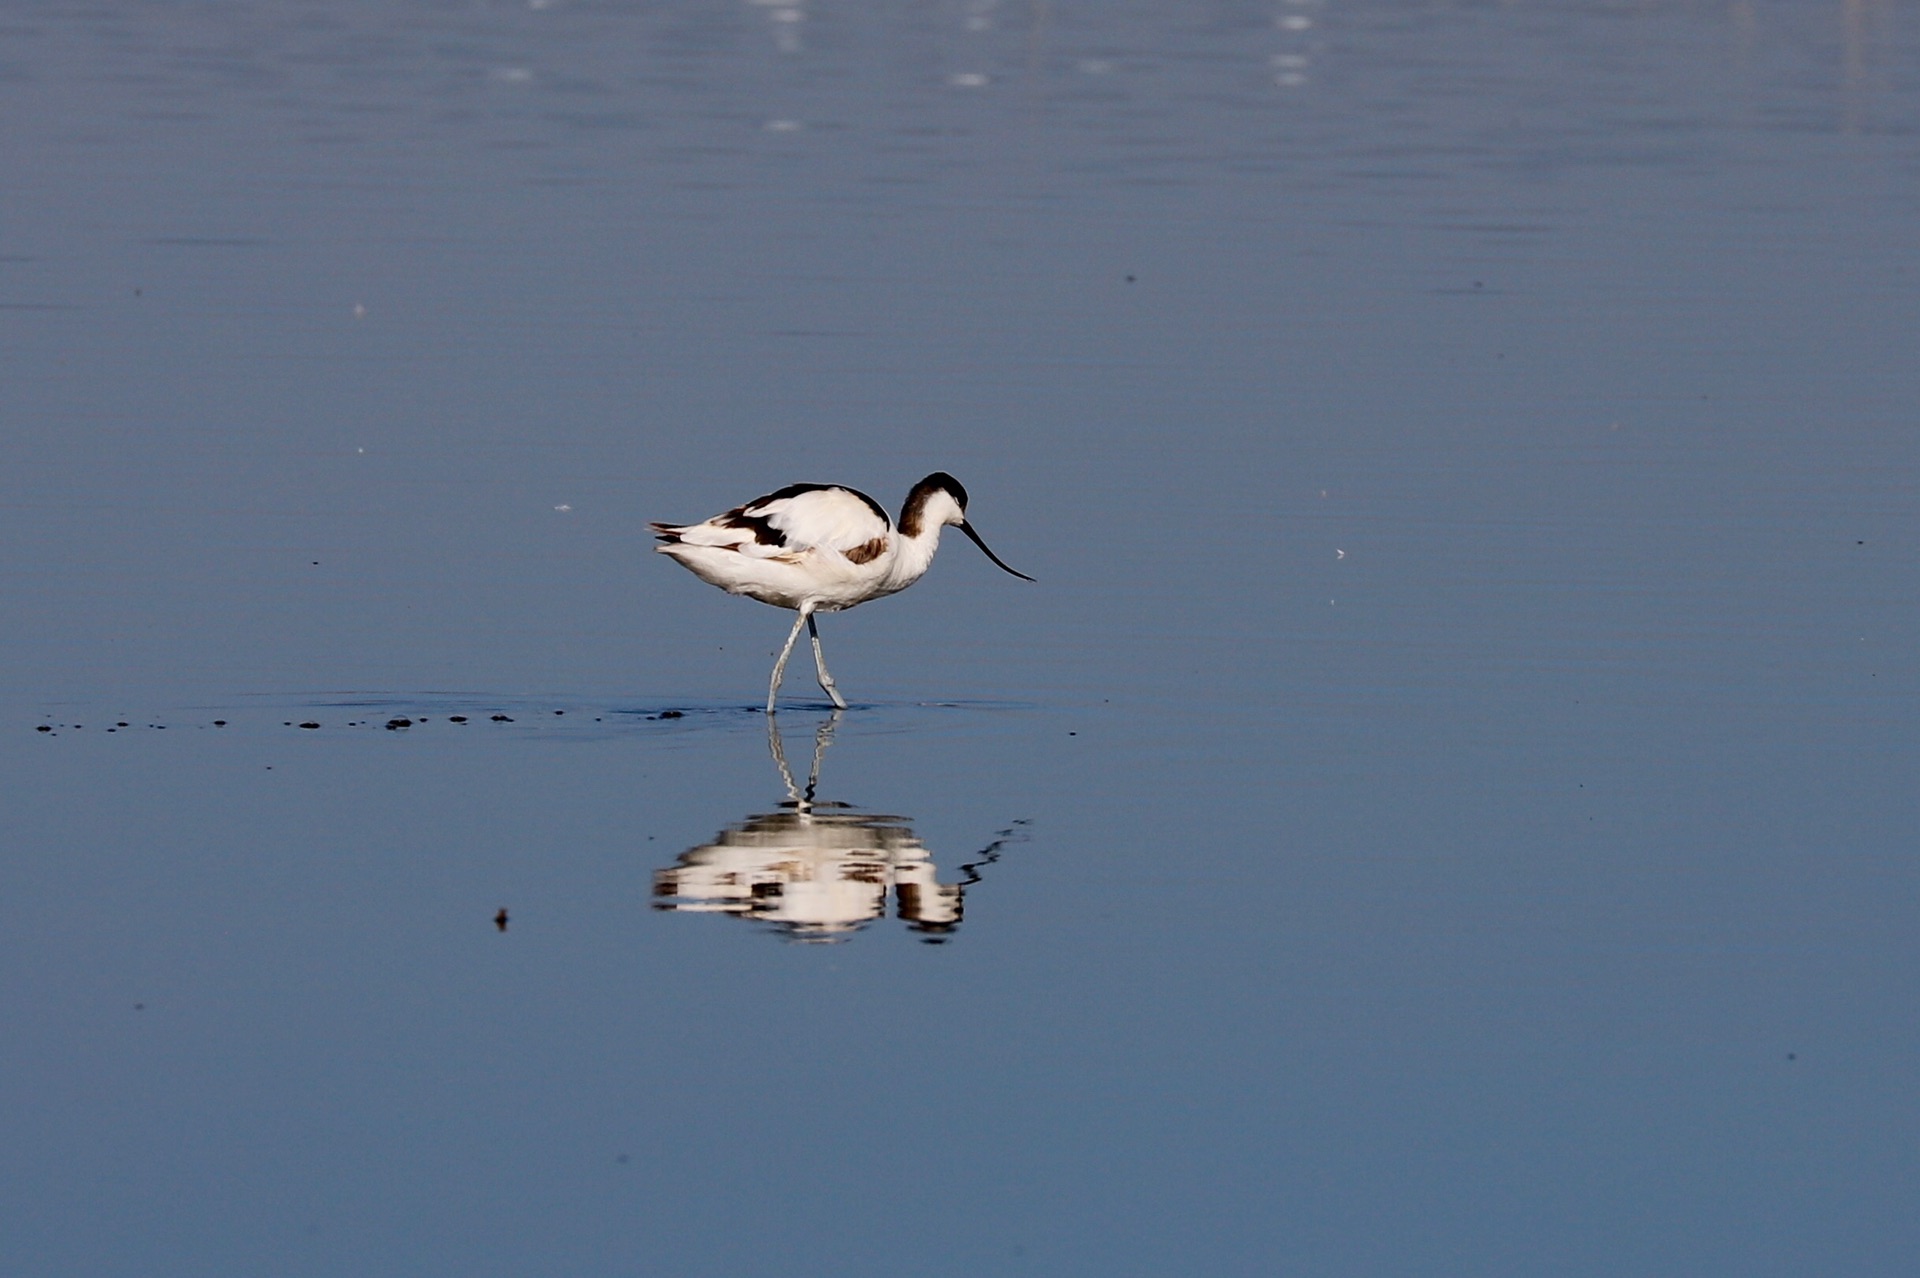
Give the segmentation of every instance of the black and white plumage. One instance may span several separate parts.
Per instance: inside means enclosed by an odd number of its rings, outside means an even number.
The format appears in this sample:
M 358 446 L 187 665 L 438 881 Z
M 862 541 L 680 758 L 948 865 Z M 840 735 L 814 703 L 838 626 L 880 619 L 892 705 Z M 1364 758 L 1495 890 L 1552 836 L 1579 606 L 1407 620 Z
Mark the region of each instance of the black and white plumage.
M 772 672 L 767 710 L 772 713 L 790 653 L 803 626 L 811 636 L 820 685 L 838 708 L 846 704 L 825 666 L 813 613 L 844 610 L 906 588 L 925 574 L 935 554 L 942 528 L 956 525 L 1001 569 L 1025 580 L 1034 580 L 1002 563 L 966 521 L 967 490 L 950 475 L 938 471 L 917 483 L 906 498 L 897 527 L 873 498 L 845 486 L 794 484 L 694 525 L 651 524 L 661 543 L 657 548 L 712 585 L 799 614 Z

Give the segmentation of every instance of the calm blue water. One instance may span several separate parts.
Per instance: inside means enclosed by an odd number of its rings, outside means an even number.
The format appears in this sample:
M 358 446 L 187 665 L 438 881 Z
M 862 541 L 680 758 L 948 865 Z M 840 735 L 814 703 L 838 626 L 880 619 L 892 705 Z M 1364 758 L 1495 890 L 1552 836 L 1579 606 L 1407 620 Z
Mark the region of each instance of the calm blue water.
M 95 4 L 24 0 L 0 17 L 0 746 L 6 918 L 0 934 L 0 1270 L 10 1274 L 1904 1274 L 1920 1242 L 1914 1218 L 1920 505 L 1920 18 L 1894 0 L 1566 5 L 1238 2 Z M 853 483 L 892 507 L 929 470 L 962 478 L 978 528 L 1035 586 L 1003 576 L 957 536 L 911 592 L 821 623 L 850 712 L 832 718 L 797 657 L 774 753 L 758 703 L 786 615 L 714 592 L 650 550 L 647 519 L 695 520 L 796 479 Z

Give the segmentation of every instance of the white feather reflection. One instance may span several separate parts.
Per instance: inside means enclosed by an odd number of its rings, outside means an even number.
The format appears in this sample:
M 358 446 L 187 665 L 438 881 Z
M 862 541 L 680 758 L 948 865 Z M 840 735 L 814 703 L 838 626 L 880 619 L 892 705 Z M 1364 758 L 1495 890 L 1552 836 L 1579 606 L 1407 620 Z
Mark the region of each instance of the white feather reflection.
M 711 841 L 683 852 L 674 865 L 655 871 L 654 908 L 665 911 L 724 914 L 762 924 L 794 942 L 842 942 L 886 913 L 890 897 L 898 917 L 927 943 L 943 943 L 962 922 L 966 889 L 981 881 L 980 870 L 999 860 L 1006 845 L 1024 839 L 1024 821 L 1007 828 L 959 870 L 957 880 L 942 883 L 931 853 L 916 836 L 907 817 L 861 811 L 849 805 L 815 799 L 822 761 L 842 716 L 837 710 L 817 729 L 806 787 L 796 785 L 774 715 L 768 714 L 769 747 L 789 797 L 779 811 L 752 815 L 724 829 Z
M 807 18 L 803 0 L 748 0 L 749 4 L 764 11 L 774 38 L 775 46 L 780 53 L 791 54 L 801 52 L 803 48 L 802 26 Z

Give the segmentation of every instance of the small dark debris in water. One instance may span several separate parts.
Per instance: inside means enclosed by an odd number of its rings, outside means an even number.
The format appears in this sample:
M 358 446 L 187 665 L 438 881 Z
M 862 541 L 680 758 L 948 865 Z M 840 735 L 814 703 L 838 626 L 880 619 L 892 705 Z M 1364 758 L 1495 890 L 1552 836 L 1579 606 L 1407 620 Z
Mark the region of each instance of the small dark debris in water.
M 565 711 L 556 709 L 552 712 L 557 716 L 564 715 Z
M 1137 277 L 1132 274 L 1125 275 L 1125 282 L 1131 284 L 1136 282 Z
M 514 722 L 512 718 L 503 714 L 495 714 L 491 716 L 491 721 L 496 722 Z
M 83 729 L 84 725 L 77 723 L 71 726 L 76 730 Z
M 283 721 L 283 726 L 293 726 L 292 721 Z
M 1786 1059 L 1790 1061 L 1797 1061 L 1797 1054 L 1789 1052 L 1791 1053 L 1787 1053 Z
M 1863 539 L 1856 542 L 1857 545 L 1865 545 L 1866 543 Z
M 503 907 L 498 911 L 493 920 L 496 926 L 497 930 L 504 933 L 508 928 L 509 918 L 507 909 Z
M 320 561 L 311 561 L 312 566 L 320 566 Z
M 148 725 L 155 730 L 165 730 L 166 725 Z
M 321 726 L 318 722 L 310 721 L 300 723 L 300 728 L 309 730 L 313 729 L 317 729 Z
M 49 733 L 53 730 L 51 725 L 43 725 L 38 726 L 36 730 L 43 733 Z
M 130 726 L 126 721 L 118 721 L 115 727 L 124 728 Z M 217 724 L 223 721 L 216 721 Z
M 461 715 L 454 715 L 450 717 L 449 721 L 455 723 L 463 723 L 467 722 L 467 716 Z
M 133 1005 L 134 1010 L 139 1011 L 145 1010 L 145 1004 L 138 1002 Z
M 109 733 L 113 733 L 117 731 L 117 728 L 109 728 L 104 731 Z
M 412 720 L 404 717 L 390 719 L 385 725 L 388 730 L 396 730 L 406 728 L 412 726 Z
M 1077 736 L 1077 731 L 1069 731 L 1068 734 L 1070 736 Z
M 677 710 L 666 710 L 653 717 L 661 720 L 678 719 L 684 717 L 684 713 Z

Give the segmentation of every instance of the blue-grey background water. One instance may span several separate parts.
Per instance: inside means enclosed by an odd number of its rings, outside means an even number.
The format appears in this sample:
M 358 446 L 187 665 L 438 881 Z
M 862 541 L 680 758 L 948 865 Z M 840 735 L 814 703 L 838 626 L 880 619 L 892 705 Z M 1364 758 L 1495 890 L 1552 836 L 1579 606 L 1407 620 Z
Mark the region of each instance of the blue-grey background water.
M 1044 1273 L 1899 1274 L 1917 1251 L 1916 405 L 1920 403 L 1920 13 L 1892 0 L 1528 4 L 1261 0 L 701 0 L 137 5 L 19 0 L 0 13 L 0 753 L 8 774 L 0 945 L 0 1269 L 9 1274 Z M 1033 586 L 1004 577 L 955 536 L 921 585 L 821 626 L 851 712 L 834 723 L 799 667 L 780 718 L 790 791 L 754 709 L 786 616 L 715 592 L 648 550 L 647 519 L 694 520 L 796 479 L 855 484 L 891 506 L 935 468 L 968 484 L 975 523 Z

